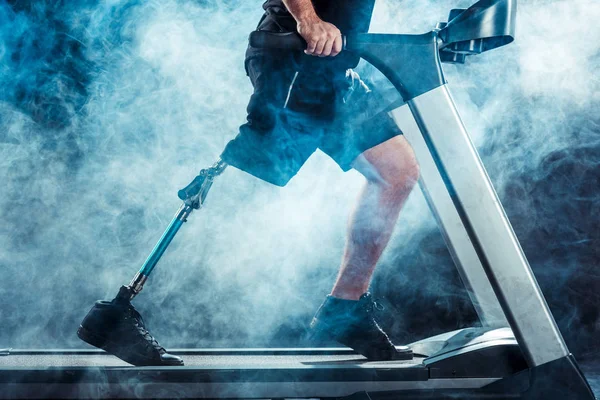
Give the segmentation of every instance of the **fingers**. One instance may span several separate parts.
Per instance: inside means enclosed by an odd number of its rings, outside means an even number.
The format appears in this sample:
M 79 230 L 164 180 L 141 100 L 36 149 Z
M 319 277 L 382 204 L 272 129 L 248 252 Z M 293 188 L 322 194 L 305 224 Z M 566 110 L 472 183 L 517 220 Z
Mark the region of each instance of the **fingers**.
M 335 39 L 331 40 L 328 40 L 325 44 L 325 45 L 321 54 L 321 57 L 325 57 L 330 56 L 332 55 L 332 51 L 335 40 Z
M 331 56 L 335 56 L 339 54 L 342 50 L 343 46 L 342 36 L 340 35 L 338 35 L 334 40 L 332 49 L 331 54 Z
M 304 38 L 307 42 L 306 54 L 322 57 L 335 56 L 342 51 L 342 39 L 341 32 L 332 24 L 322 21 L 318 23 L 310 26 L 299 25 L 298 31 Z
M 312 40 L 308 42 L 307 48 L 305 51 L 306 54 L 310 54 L 310 55 L 314 54 L 318 41 L 316 40 Z
M 311 46 L 310 45 L 304 53 L 308 54 L 321 57 L 335 56 L 339 54 L 342 50 L 342 39 L 341 35 L 333 38 L 329 38 L 322 40 L 320 40 Z
M 324 54 L 324 51 L 327 45 L 328 41 L 327 39 L 321 39 L 317 44 L 317 45 L 313 54 L 313 55 L 318 56 L 325 56 L 329 54 Z

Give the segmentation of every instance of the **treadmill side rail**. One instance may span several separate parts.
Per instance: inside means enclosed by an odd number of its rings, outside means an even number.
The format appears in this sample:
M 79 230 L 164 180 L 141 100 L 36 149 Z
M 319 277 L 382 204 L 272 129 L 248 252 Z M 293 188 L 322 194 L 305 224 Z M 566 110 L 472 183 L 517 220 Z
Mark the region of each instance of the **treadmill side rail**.
M 507 320 L 483 268 L 476 251 L 449 194 L 443 179 L 438 170 L 436 164 L 418 127 L 408 107 L 403 106 L 389 112 L 393 119 L 413 148 L 421 170 L 420 186 L 440 230 L 467 292 L 483 327 L 504 327 L 509 326 Z
M 475 148 L 468 135 L 447 87 L 444 85 L 407 102 L 432 155 L 470 238 L 516 338 L 530 367 L 538 366 L 568 356 L 568 350 L 500 202 Z

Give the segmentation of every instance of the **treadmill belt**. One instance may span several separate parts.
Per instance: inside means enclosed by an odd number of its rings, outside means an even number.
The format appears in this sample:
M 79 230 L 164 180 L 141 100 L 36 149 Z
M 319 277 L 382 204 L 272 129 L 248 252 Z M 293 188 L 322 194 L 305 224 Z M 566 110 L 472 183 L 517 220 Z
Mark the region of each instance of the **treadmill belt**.
M 300 354 L 284 355 L 262 354 L 257 355 L 224 353 L 208 354 L 188 353 L 179 351 L 171 351 L 172 354 L 176 354 L 184 358 L 185 366 L 181 368 L 191 367 L 204 370 L 219 369 L 274 369 L 289 368 L 293 369 L 332 368 L 376 369 L 381 368 L 417 368 L 422 362 L 423 358 L 416 358 L 410 361 L 388 361 L 370 362 L 360 355 L 354 354 Z M 118 358 L 104 352 L 80 352 L 74 351 L 54 352 L 12 351 L 8 356 L 0 356 L 0 368 L 45 368 L 52 367 L 61 368 L 84 367 L 123 367 L 132 368 L 132 366 Z
M 104 352 L 97 350 L 12 350 L 0 356 L 0 399 L 65 398 L 295 398 L 340 397 L 350 396 L 356 393 L 404 390 L 430 384 L 429 371 L 422 363 L 423 358 L 416 358 L 410 361 L 391 361 L 371 362 L 347 349 L 282 349 L 278 350 L 243 349 L 219 350 L 182 350 L 170 352 L 184 357 L 185 367 L 134 367 Z M 469 383 L 475 387 L 481 386 L 484 381 L 478 380 Z M 445 380 L 445 384 L 453 385 L 452 380 Z
M 235 349 L 170 351 L 183 357 L 186 365 L 181 367 L 134 367 L 100 350 L 10 350 L 0 354 L 0 399 L 65 398 L 138 399 L 161 398 L 306 398 L 344 397 L 367 392 L 371 393 L 418 389 L 479 387 L 495 379 L 441 380 L 430 379 L 429 369 L 422 364 L 423 358 L 417 357 L 410 361 L 391 361 L 371 362 L 347 349 Z

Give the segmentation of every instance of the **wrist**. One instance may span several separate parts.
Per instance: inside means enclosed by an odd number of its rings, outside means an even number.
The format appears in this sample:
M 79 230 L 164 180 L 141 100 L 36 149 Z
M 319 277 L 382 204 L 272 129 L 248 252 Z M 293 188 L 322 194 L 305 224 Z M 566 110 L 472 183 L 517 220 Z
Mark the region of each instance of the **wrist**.
M 308 11 L 304 12 L 296 17 L 296 20 L 297 24 L 302 25 L 311 25 L 320 22 L 321 20 L 318 16 L 314 11 L 315 10 L 306 10 Z

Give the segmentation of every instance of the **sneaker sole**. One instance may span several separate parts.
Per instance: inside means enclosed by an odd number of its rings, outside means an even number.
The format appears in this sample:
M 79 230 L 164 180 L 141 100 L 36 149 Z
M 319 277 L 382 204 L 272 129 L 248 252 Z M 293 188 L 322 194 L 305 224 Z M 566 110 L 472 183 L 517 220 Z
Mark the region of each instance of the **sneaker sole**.
M 180 366 L 184 365 L 183 361 L 170 363 L 156 363 L 151 360 L 146 361 L 134 360 L 130 358 L 127 354 L 122 354 L 119 349 L 122 347 L 104 337 L 97 335 L 80 325 L 77 331 L 77 336 L 85 342 L 93 346 L 101 349 L 134 366 Z M 133 355 L 142 358 L 139 354 L 133 352 Z
M 314 317 L 310 324 L 311 333 L 309 337 L 310 340 L 320 340 L 327 339 L 335 341 L 344 345 L 348 347 L 353 348 L 342 342 L 331 333 L 330 332 L 331 326 L 315 318 Z M 370 361 L 405 361 L 412 360 L 414 356 L 413 350 L 409 348 L 403 349 L 398 349 L 395 345 L 396 352 L 392 358 L 388 359 L 372 359 L 366 358 Z

